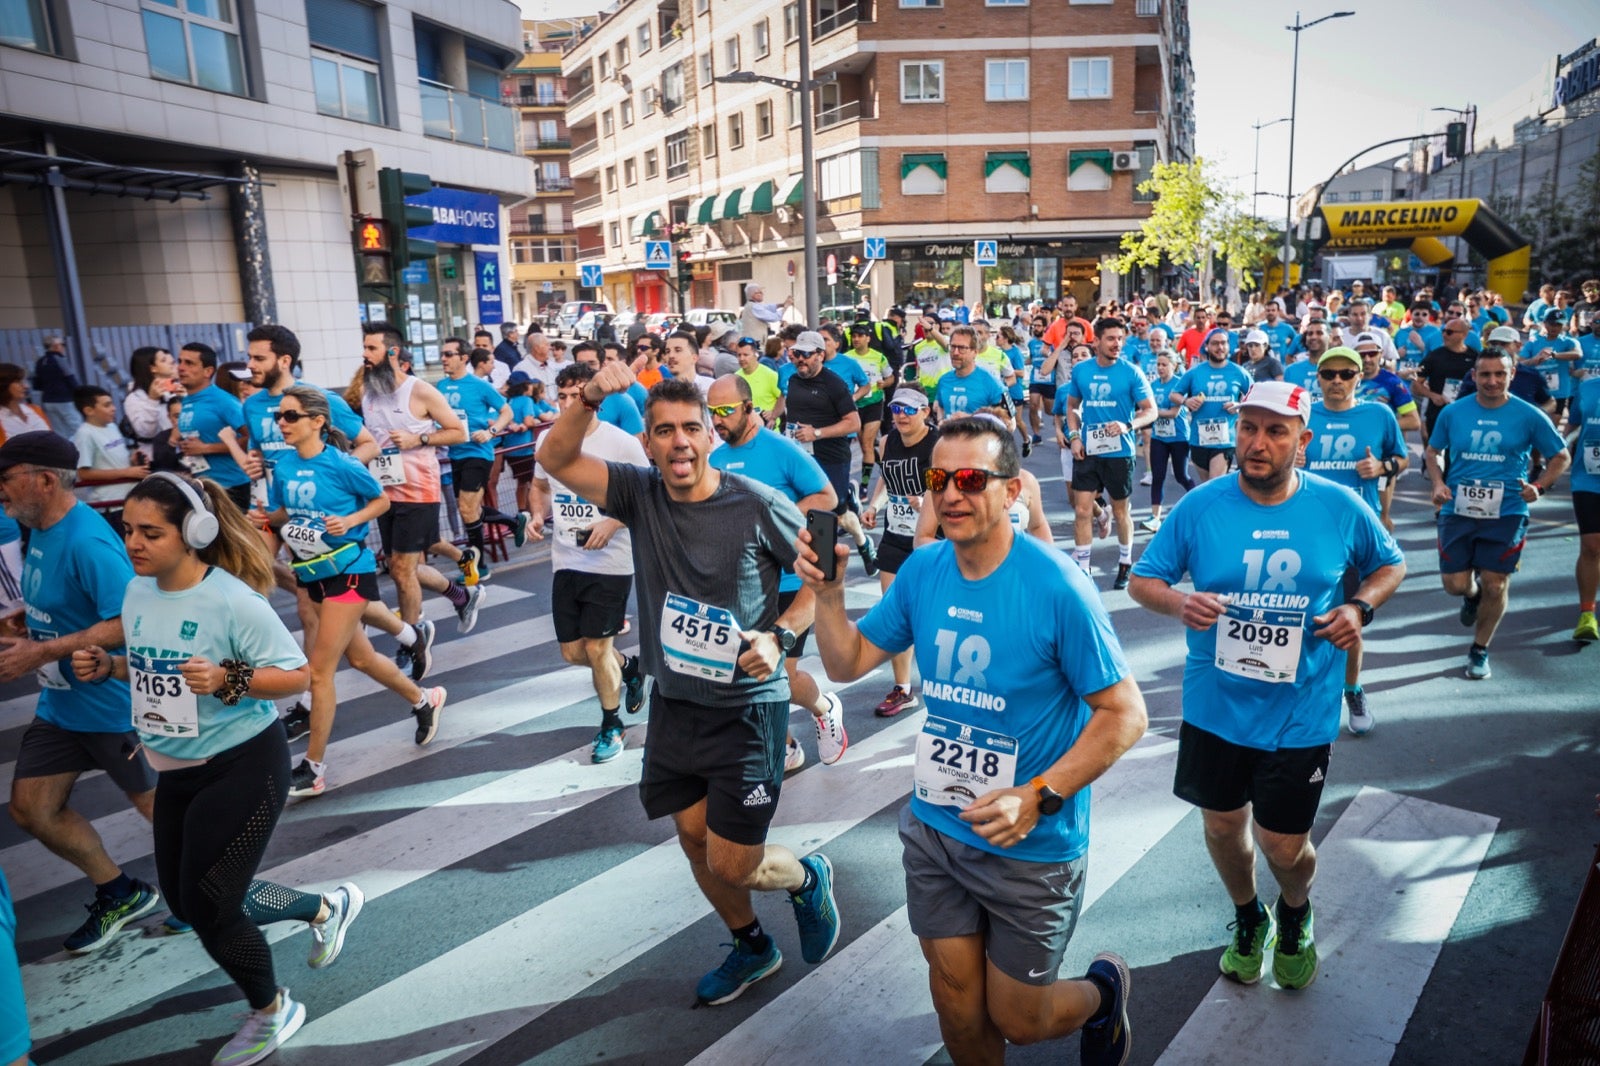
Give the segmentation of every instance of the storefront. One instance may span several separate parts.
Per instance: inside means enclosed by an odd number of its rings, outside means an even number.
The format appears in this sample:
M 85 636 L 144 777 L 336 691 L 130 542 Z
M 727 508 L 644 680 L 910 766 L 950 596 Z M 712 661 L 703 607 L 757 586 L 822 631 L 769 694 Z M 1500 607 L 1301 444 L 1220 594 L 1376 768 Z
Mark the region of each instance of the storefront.
M 981 269 L 982 302 L 991 317 L 1009 315 L 1008 306 L 1038 300 L 1050 305 L 1067 292 L 1077 296 L 1080 305 L 1092 307 L 1101 289 L 1101 258 L 1118 254 L 1117 241 L 1110 239 L 1089 241 L 1073 240 L 1005 241 L 998 245 L 998 266 Z M 889 245 L 894 274 L 894 294 L 897 301 L 926 305 L 930 303 L 948 305 L 964 295 L 964 271 L 973 254 L 973 243 L 967 241 Z
M 643 315 L 677 310 L 675 295 L 667 288 L 665 276 L 657 271 L 644 270 L 634 272 L 631 305 L 638 314 Z
M 427 364 L 437 364 L 440 341 L 449 336 L 469 339 L 478 325 L 496 326 L 503 318 L 503 285 L 505 265 L 501 253 L 500 202 L 495 195 L 437 186 L 430 192 L 407 198 L 407 203 L 432 209 L 434 224 L 410 229 L 412 238 L 438 242 L 438 253 L 431 259 L 414 262 L 400 273 L 407 312 L 407 333 L 414 352 Z

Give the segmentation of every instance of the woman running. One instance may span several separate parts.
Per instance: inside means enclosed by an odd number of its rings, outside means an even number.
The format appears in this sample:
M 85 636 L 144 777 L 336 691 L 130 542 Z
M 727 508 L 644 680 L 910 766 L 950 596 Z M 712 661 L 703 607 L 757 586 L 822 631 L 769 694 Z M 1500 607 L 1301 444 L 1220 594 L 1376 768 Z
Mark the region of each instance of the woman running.
M 326 394 L 314 387 L 294 386 L 284 391 L 276 416 L 281 435 L 292 450 L 279 458 L 272 473 L 269 522 L 296 558 L 290 567 L 318 611 L 317 637 L 309 650 L 311 716 L 307 755 L 294 769 L 290 794 L 299 797 L 320 795 L 324 790 L 326 753 L 337 706 L 334 678 L 340 658 L 408 701 L 417 720 L 415 743 L 421 747 L 433 739 L 446 698 L 445 688 L 422 689 L 389 659 L 376 653 L 360 624 L 368 603 L 379 601 L 375 557 L 365 543 L 368 523 L 389 509 L 390 500 L 369 470 L 344 452 L 349 442 L 333 424 Z
M 1152 533 L 1159 530 L 1162 520 L 1164 483 L 1167 463 L 1170 459 L 1174 478 L 1187 492 L 1196 486 L 1188 470 L 1189 412 L 1176 388 L 1177 380 L 1175 373 L 1177 358 L 1172 352 L 1162 351 L 1157 356 L 1157 375 L 1151 385 L 1157 407 L 1157 420 L 1152 427 L 1149 465 L 1152 475 L 1150 494 L 1151 515 L 1141 526 Z
M 205 950 L 241 989 L 252 1009 L 244 1024 L 212 1060 L 219 1066 L 247 1066 L 269 1056 L 304 1024 L 306 1009 L 277 984 L 272 954 L 258 925 L 288 920 L 309 922 L 314 936 L 309 965 L 319 969 L 334 961 L 365 897 L 351 882 L 324 897 L 253 879 L 286 800 L 290 774 L 287 742 L 272 701 L 305 691 L 309 675 L 305 658 L 263 595 L 274 586 L 270 561 L 259 536 L 218 485 L 163 471 L 143 480 L 131 491 L 122 514 L 128 552 L 136 574 L 125 595 L 122 614 L 128 636 L 125 655 L 112 656 L 99 646 L 73 653 L 72 666 L 79 681 L 94 683 L 114 675 L 131 683 L 134 724 L 158 776 L 153 813 L 154 852 L 160 886 L 175 916 L 193 926 Z

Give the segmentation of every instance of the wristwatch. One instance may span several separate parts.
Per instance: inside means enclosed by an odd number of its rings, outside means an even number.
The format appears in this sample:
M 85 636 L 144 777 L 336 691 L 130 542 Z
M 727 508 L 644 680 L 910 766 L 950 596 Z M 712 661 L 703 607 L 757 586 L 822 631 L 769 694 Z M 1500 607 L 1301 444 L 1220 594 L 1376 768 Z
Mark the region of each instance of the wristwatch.
M 423 433 L 419 435 L 419 441 L 422 446 L 429 446 L 431 433 Z
M 1375 609 L 1371 604 L 1358 598 L 1351 598 L 1346 600 L 1346 604 L 1356 606 L 1360 612 L 1362 627 L 1365 627 L 1371 623 L 1374 617 Z
M 786 656 L 793 650 L 797 643 L 798 637 L 794 632 L 780 625 L 775 625 L 771 631 Z
M 1063 808 L 1065 800 L 1063 796 L 1051 788 L 1041 776 L 1036 776 L 1028 783 L 1035 791 L 1038 798 L 1039 811 L 1042 816 L 1049 816 L 1057 814 Z

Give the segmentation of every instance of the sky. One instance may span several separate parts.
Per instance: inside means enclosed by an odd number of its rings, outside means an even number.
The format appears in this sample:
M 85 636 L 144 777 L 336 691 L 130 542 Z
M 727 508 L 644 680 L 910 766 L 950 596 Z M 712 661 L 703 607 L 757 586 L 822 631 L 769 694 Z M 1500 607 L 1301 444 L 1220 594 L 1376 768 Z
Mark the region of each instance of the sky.
M 1430 111 L 1432 107 L 1479 107 L 1478 146 L 1485 146 L 1492 135 L 1509 144 L 1511 124 L 1545 106 L 1554 59 L 1592 40 L 1600 29 L 1595 0 L 1529 0 L 1510 6 L 1502 0 L 1331 0 L 1319 7 L 1301 8 L 1302 24 L 1338 10 L 1354 10 L 1354 16 L 1329 21 L 1302 32 L 1295 130 L 1294 193 L 1327 179 L 1333 168 L 1368 144 L 1438 130 L 1455 116 Z M 1281 0 L 1191 0 L 1190 16 L 1195 82 L 1197 155 L 1216 163 L 1218 174 L 1249 196 L 1254 180 L 1255 124 L 1289 116 L 1294 34 L 1283 28 L 1294 22 L 1294 8 Z M 1289 122 L 1260 130 L 1260 187 L 1279 194 L 1287 189 Z M 594 12 L 604 5 L 597 0 L 519 0 L 529 18 L 569 17 Z M 1261 196 L 1258 211 L 1270 219 L 1283 211 L 1284 198 Z M 1375 162 L 1405 150 L 1401 145 L 1364 156 L 1361 162 Z M 949 3 L 977 3 L 981 0 L 945 0 Z

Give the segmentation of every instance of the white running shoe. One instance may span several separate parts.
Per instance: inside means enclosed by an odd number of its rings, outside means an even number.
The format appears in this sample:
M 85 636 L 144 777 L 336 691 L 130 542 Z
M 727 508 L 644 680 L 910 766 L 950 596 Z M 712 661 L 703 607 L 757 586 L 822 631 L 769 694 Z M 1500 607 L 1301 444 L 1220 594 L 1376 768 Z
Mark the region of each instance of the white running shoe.
M 1153 482 L 1153 475 L 1148 469 L 1142 476 L 1139 482 L 1140 486 L 1151 486 Z
M 216 1053 L 212 1060 L 212 1066 L 250 1066 L 269 1057 L 303 1025 L 307 1014 L 304 1005 L 291 999 L 287 988 L 279 988 L 279 1009 L 270 1015 L 251 1010 L 236 1035 Z
M 364 906 L 364 893 L 354 882 L 346 882 L 325 896 L 330 912 L 327 919 L 320 923 L 311 923 L 313 942 L 307 964 L 314 969 L 324 968 L 332 964 L 340 953 L 348 929 Z
M 843 719 L 843 706 L 837 696 L 828 692 L 822 696 L 829 707 L 822 716 L 813 716 L 817 734 L 818 758 L 825 765 L 831 765 L 838 762 L 845 752 L 849 743 Z
M 788 737 L 786 744 L 786 750 L 784 764 L 784 770 L 786 774 L 799 769 L 805 764 L 806 757 L 802 747 L 793 737 Z

